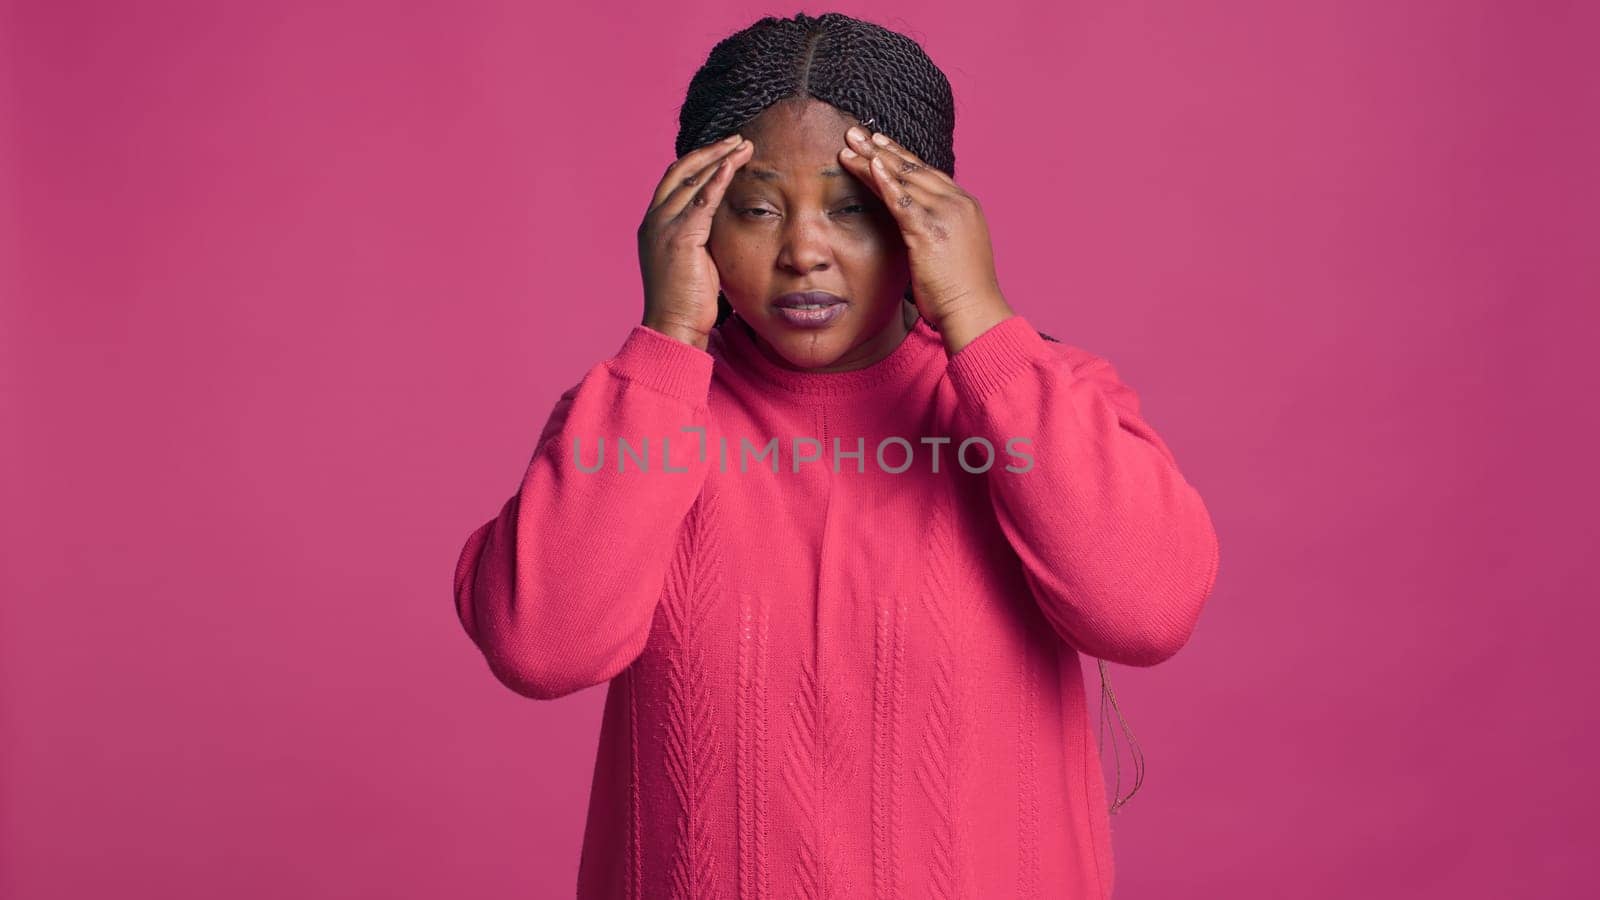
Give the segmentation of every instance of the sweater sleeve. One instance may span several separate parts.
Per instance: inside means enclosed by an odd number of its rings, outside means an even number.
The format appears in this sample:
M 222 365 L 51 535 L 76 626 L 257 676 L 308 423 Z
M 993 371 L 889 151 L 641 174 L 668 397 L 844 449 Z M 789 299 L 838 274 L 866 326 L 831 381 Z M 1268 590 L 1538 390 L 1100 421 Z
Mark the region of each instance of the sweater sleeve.
M 682 521 L 701 490 L 710 467 L 706 445 L 709 416 L 708 399 L 713 360 L 711 354 L 642 325 L 634 325 L 616 355 L 597 364 L 558 400 L 541 434 L 518 491 L 505 502 L 497 517 L 470 533 L 454 571 L 454 598 L 459 620 L 499 681 L 519 694 L 536 699 L 555 699 L 614 678 L 643 651 Z
M 994 445 L 995 461 L 985 478 L 998 524 L 1017 555 L 1035 599 L 1060 637 L 1084 653 L 1119 664 L 1149 666 L 1173 656 L 1190 638 L 1217 576 L 1220 548 L 1211 518 L 1197 490 L 1184 479 L 1170 450 L 1140 414 L 1138 397 L 1107 361 L 1068 344 L 1045 341 L 1023 317 L 1015 314 L 976 337 L 948 360 L 947 373 L 970 435 L 981 435 Z

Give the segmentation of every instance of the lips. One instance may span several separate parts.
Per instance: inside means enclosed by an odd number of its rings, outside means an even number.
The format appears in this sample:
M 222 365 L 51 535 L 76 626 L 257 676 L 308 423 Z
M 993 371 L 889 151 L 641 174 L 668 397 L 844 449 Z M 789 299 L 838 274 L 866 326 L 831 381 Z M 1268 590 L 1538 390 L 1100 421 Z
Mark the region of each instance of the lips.
M 843 298 L 827 292 L 819 291 L 790 292 L 776 298 L 772 301 L 774 306 L 782 308 L 790 308 L 810 306 L 829 306 L 845 302 Z

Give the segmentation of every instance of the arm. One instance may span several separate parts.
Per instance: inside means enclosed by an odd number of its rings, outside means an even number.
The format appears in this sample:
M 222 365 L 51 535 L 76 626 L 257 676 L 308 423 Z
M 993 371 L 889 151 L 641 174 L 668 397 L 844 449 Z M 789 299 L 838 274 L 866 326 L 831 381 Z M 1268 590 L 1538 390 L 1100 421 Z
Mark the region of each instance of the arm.
M 986 478 L 998 523 L 1021 562 L 1025 576 L 1041 609 L 1060 637 L 1081 651 L 1115 663 L 1146 666 L 1168 659 L 1187 642 L 1215 582 L 1219 559 L 1218 539 L 1201 496 L 1182 476 L 1168 447 L 1140 415 L 1137 393 L 1120 381 L 1109 362 L 1070 345 L 1045 341 L 1021 315 L 1013 315 L 979 335 L 950 357 L 947 370 L 970 434 L 983 436 L 995 445 L 996 459 Z M 1004 466 L 1028 467 L 1021 454 L 1033 456 L 1031 470 L 1009 473 Z M 1007 453 L 1007 441 L 1015 436 L 1031 440 L 1011 444 L 1017 455 Z
M 542 431 L 518 492 L 504 504 L 498 516 L 469 535 L 454 571 L 454 594 L 458 618 L 498 679 L 517 693 L 537 699 L 554 699 L 611 679 L 642 653 L 682 521 L 701 490 L 710 467 L 703 432 L 683 431 L 684 426 L 709 427 L 708 395 L 713 359 L 708 353 L 640 324 L 632 329 L 616 355 L 590 368 L 581 382 L 562 395 Z M 574 440 L 581 439 L 582 469 L 595 468 L 601 437 L 605 444 L 604 465 L 597 471 L 581 471 L 574 461 Z M 629 441 L 626 472 L 618 473 L 618 437 Z M 663 437 L 669 438 L 671 469 L 663 467 Z M 641 471 L 636 459 L 645 446 L 648 471 Z

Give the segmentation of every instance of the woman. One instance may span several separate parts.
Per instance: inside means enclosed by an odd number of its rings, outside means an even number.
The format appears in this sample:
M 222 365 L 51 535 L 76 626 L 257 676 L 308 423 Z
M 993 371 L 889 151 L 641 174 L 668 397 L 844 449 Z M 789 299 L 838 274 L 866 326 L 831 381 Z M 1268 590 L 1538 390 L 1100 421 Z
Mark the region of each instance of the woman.
M 1001 896 L 1108 897 L 1113 880 L 1106 798 L 1088 719 L 1079 653 L 1130 665 L 1155 665 L 1186 644 L 1216 577 L 1219 545 L 1204 505 L 1107 361 L 1036 332 L 1000 292 L 981 208 L 953 180 L 953 101 L 947 80 L 911 39 L 841 14 L 764 19 L 718 44 L 690 84 L 673 163 L 658 185 L 638 234 L 645 292 L 643 321 L 555 405 L 518 492 L 465 543 L 453 581 L 459 619 L 498 678 L 521 695 L 548 699 L 608 683 L 578 885 L 580 897 Z

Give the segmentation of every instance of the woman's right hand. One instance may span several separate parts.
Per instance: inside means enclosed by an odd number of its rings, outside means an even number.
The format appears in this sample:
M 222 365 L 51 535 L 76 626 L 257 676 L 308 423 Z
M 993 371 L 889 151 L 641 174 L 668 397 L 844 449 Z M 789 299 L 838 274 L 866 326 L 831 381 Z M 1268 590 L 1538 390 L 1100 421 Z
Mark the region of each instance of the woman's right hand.
M 705 350 L 716 319 L 720 277 L 707 248 L 712 220 L 734 171 L 753 156 L 753 144 L 734 135 L 731 140 L 716 142 L 691 151 L 672 163 L 657 186 L 652 203 L 637 232 L 644 289 L 644 316 L 641 324 Z

